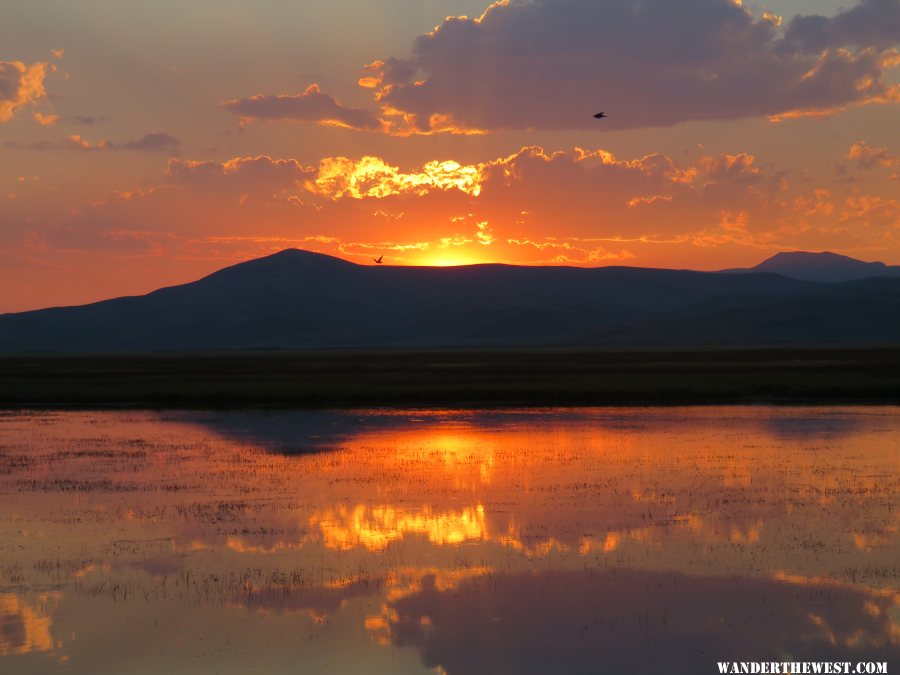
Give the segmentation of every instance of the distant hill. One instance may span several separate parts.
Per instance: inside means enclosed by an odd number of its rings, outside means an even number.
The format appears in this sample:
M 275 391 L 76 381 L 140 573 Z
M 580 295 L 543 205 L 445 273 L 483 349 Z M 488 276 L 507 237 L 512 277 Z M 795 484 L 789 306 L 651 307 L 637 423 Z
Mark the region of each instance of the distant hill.
M 499 346 L 715 346 L 792 344 L 853 345 L 900 343 L 900 279 L 873 279 L 837 284 L 823 284 L 756 272 L 731 274 L 619 267 L 590 268 L 480 265 L 447 268 L 362 266 L 320 254 L 293 249 L 229 267 L 192 283 L 159 290 L 143 296 L 120 298 L 88 305 L 0 315 L 0 352 L 133 352 L 183 350 L 462 347 Z
M 751 268 L 722 270 L 727 273 L 769 272 L 796 279 L 829 283 L 837 283 L 875 277 L 900 277 L 900 266 L 889 266 L 881 262 L 866 262 L 830 252 L 813 253 L 797 251 L 779 253 Z

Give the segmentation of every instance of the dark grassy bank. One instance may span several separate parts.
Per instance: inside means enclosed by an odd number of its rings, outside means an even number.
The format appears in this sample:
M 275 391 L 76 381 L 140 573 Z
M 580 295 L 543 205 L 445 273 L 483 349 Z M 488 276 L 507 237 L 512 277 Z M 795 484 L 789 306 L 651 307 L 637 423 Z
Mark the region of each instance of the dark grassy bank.
M 754 403 L 900 403 L 900 349 L 886 349 L 782 349 L 659 351 L 580 351 L 576 350 L 334 353 L 250 353 L 89 356 L 26 356 L 0 358 L 0 407 L 218 407 L 247 406 L 516 405 L 611 405 Z

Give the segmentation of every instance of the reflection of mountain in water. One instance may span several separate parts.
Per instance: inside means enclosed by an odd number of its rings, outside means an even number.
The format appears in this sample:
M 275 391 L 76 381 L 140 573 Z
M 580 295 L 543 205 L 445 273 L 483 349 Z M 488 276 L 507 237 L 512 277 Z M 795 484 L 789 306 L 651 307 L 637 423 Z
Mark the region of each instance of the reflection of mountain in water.
M 352 444 L 363 436 L 376 432 L 395 432 L 399 442 L 410 435 L 431 431 L 437 434 L 450 434 L 462 440 L 478 431 L 517 430 L 527 434 L 527 428 L 546 429 L 549 424 L 589 426 L 614 432 L 631 430 L 644 432 L 690 428 L 698 423 L 693 416 L 670 412 L 642 410 L 639 418 L 629 415 L 627 409 L 606 409 L 596 408 L 581 411 L 559 409 L 532 411 L 465 411 L 305 410 L 168 411 L 158 413 L 161 420 L 198 425 L 229 441 L 260 447 L 268 451 L 288 455 L 335 450 Z M 780 412 L 776 409 L 767 416 L 754 419 L 765 435 L 775 440 L 805 440 L 837 438 L 858 432 L 860 424 L 858 416 L 851 412 L 804 410 L 802 414 Z M 728 418 L 728 409 L 704 421 L 704 425 L 733 425 L 733 420 Z
M 347 439 L 366 429 L 378 426 L 380 418 L 351 412 L 304 410 L 276 411 L 262 410 L 231 410 L 227 411 L 176 411 L 160 413 L 161 420 L 193 424 L 205 427 L 223 439 L 240 444 L 259 446 L 268 451 L 288 455 L 327 451 L 341 447 Z
M 836 585 L 718 577 L 695 577 L 672 573 L 619 569 L 610 571 L 554 572 L 504 575 L 470 579 L 454 589 L 440 590 L 426 579 L 421 590 L 391 604 L 390 636 L 396 646 L 418 646 L 426 667 L 441 667 L 448 675 L 568 673 L 717 673 L 716 661 L 805 660 L 897 660 L 900 653 L 891 616 L 894 600 L 892 594 L 876 595 Z
M 554 420 L 591 419 L 594 415 L 582 416 L 570 410 L 541 411 L 539 415 L 531 411 L 517 412 L 499 412 L 466 410 L 450 411 L 323 410 L 291 410 L 168 411 L 157 413 L 162 421 L 184 423 L 202 426 L 228 441 L 260 447 L 268 451 L 283 454 L 302 454 L 340 449 L 369 433 L 393 431 L 400 440 L 406 435 L 431 430 L 437 433 L 459 432 L 464 436 L 476 429 L 521 428 L 522 424 L 545 425 Z M 619 416 L 608 415 L 611 424 L 616 423 Z
M 852 435 L 858 431 L 861 425 L 859 416 L 853 413 L 839 413 L 831 411 L 825 413 L 817 414 L 811 413 L 803 416 L 774 414 L 761 422 L 766 433 L 773 438 L 786 441 L 796 440 L 807 441 L 817 440 L 822 441 L 834 440 Z

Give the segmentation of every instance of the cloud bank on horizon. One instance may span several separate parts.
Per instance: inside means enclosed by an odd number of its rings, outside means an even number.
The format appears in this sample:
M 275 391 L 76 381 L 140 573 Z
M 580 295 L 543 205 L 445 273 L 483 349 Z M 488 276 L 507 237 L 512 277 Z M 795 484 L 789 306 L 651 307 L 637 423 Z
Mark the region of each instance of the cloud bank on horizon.
M 295 245 L 365 262 L 374 251 L 399 264 L 445 264 L 491 261 L 531 264 L 626 264 L 711 269 L 747 265 L 782 249 L 827 249 L 900 263 L 900 177 L 895 118 L 900 95 L 900 0 L 866 0 L 828 15 L 777 13 L 735 0 L 500 0 L 472 17 L 448 16 L 429 31 L 407 30 L 408 42 L 370 50 L 357 73 L 328 63 L 338 36 L 323 41 L 311 71 L 280 71 L 286 60 L 249 62 L 258 76 L 240 76 L 240 62 L 221 80 L 204 65 L 230 59 L 217 28 L 204 23 L 204 57 L 193 56 L 197 39 L 170 48 L 173 65 L 154 52 L 105 52 L 130 64 L 127 95 L 105 86 L 79 60 L 85 48 L 73 32 L 60 50 L 49 36 L 40 53 L 22 53 L 0 63 L 0 147 L 11 159 L 0 172 L 0 283 L 18 290 L 0 311 L 95 299 L 187 280 L 227 263 Z M 274 31 L 285 23 L 261 8 L 258 20 Z M 596 110 L 606 110 L 609 119 L 594 120 Z M 357 41 L 375 40 L 362 28 Z
M 664 264 L 665 250 L 739 246 L 763 251 L 792 249 L 801 241 L 808 247 L 878 248 L 895 241 L 900 201 L 852 193 L 842 198 L 825 188 L 795 186 L 777 169 L 758 166 L 753 155 L 705 155 L 688 165 L 662 154 L 622 160 L 605 150 L 574 149 L 551 152 L 532 145 L 507 156 L 468 166 L 449 160 L 403 170 L 376 156 L 323 158 L 318 165 L 306 166 L 296 160 L 262 156 L 216 161 L 170 159 L 164 180 L 152 186 L 112 195 L 77 208 L 60 221 L 27 227 L 21 235 L 32 247 L 45 250 L 106 251 L 124 255 L 202 255 L 234 249 L 261 255 L 285 246 L 311 242 L 345 258 L 365 260 L 371 251 L 389 251 L 390 263 L 481 262 L 485 246 L 497 260 L 529 263 L 588 264 L 606 260 L 654 259 L 655 264 Z M 857 143 L 846 154 L 867 171 L 886 162 L 886 150 Z M 663 257 L 649 251 L 662 246 Z

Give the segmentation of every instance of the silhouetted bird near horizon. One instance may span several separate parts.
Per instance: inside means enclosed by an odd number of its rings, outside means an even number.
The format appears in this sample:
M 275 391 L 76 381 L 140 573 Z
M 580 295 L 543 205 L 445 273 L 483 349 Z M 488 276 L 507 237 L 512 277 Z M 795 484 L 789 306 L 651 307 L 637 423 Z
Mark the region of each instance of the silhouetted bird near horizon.
M 595 118 L 598 119 L 606 118 L 607 117 L 605 113 L 604 112 L 600 112 L 592 116 Z
M 380 264 L 382 264 L 383 257 L 383 253 L 382 255 L 377 258 L 378 259 L 373 259 L 375 263 Z

